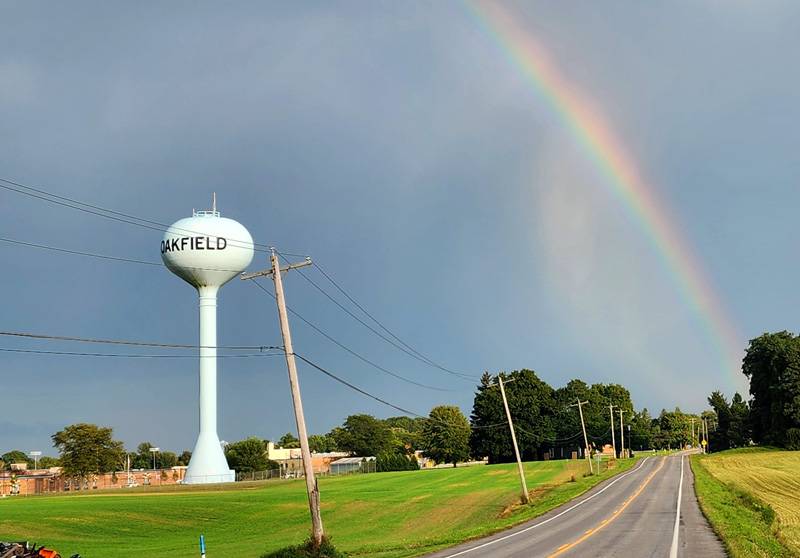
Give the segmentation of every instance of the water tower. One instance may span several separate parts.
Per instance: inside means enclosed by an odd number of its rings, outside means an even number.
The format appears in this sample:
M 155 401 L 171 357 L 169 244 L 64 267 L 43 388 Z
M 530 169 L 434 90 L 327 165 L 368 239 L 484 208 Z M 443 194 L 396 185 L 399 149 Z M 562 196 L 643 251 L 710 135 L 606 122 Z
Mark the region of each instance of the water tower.
M 235 480 L 235 472 L 229 468 L 221 446 L 217 431 L 217 350 L 216 319 L 217 295 L 219 288 L 243 271 L 252 261 L 254 249 L 252 237 L 245 227 L 232 219 L 222 218 L 216 208 L 215 194 L 211 211 L 194 211 L 192 217 L 179 220 L 168 229 L 161 243 L 162 258 L 168 269 L 196 288 L 199 296 L 199 435 L 184 480 L 188 484 L 231 482 Z

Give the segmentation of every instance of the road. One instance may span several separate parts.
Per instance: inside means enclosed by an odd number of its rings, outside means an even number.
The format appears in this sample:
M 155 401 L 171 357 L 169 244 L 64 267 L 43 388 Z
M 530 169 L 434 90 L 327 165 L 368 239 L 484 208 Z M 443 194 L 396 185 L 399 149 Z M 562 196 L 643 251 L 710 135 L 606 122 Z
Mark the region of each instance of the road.
M 536 519 L 495 535 L 432 554 L 427 558 L 478 558 L 591 557 L 684 557 L 725 558 L 724 550 L 699 509 L 694 492 L 692 473 L 686 455 L 679 455 L 649 457 L 641 461 L 631 470 L 602 483 L 580 497 Z

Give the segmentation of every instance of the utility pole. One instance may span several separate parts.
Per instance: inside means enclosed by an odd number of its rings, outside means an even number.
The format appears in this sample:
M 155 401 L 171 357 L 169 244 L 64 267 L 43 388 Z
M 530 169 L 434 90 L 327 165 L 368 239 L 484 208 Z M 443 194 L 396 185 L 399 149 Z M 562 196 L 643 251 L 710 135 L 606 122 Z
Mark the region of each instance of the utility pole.
M 319 491 L 312 464 L 296 366 L 282 282 L 281 273 L 294 269 L 303 267 L 313 264 L 308 257 L 305 262 L 289 265 L 281 270 L 275 249 L 273 248 L 270 255 L 271 269 L 249 274 L 242 274 L 241 279 L 246 280 L 261 276 L 271 276 L 274 282 L 276 298 L 292 397 L 300 444 L 312 523 L 312 535 L 315 541 L 319 545 L 323 539 L 324 533 L 320 511 L 320 502 Z
M 621 441 L 621 447 L 622 449 L 621 453 L 621 457 L 624 458 L 625 456 L 624 429 L 623 422 L 623 418 L 622 417 L 624 412 L 626 412 L 622 409 L 618 410 L 620 419 Z
M 517 441 L 509 408 L 501 374 L 498 374 L 498 381 L 507 417 L 518 467 L 522 492 L 522 501 L 525 505 L 529 503 L 529 499 L 527 486 L 524 475 L 524 472 L 518 447 Z
M 579 397 L 577 399 L 577 403 L 569 406 L 572 407 L 578 406 L 581 421 L 583 434 L 585 443 L 585 456 L 589 464 L 590 472 L 592 474 L 594 474 L 593 467 L 591 460 L 590 449 L 588 442 L 588 438 L 586 432 L 584 418 L 582 412 L 582 405 L 588 403 L 588 401 L 581 402 Z
M 694 428 L 695 418 L 691 416 L 691 439 L 692 447 L 696 446 L 695 445 Z
M 612 447 L 614 454 L 615 459 L 616 457 L 616 453 L 615 436 L 614 425 L 613 408 L 618 407 L 612 404 L 609 404 L 610 418 L 611 429 L 612 439 Z

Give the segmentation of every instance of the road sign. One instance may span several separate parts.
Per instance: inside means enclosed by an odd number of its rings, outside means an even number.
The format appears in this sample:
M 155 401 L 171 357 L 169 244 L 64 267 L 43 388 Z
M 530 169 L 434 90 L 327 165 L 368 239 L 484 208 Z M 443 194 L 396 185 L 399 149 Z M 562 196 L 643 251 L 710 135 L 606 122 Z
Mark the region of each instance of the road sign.
M 702 440 L 701 443 L 704 447 L 707 446 L 707 442 L 706 440 Z

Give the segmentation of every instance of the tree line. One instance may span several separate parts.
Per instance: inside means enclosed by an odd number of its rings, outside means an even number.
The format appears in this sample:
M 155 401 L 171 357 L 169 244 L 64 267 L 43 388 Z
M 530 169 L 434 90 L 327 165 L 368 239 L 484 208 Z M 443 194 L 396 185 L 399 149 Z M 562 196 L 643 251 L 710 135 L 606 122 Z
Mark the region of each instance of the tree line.
M 785 331 L 764 334 L 750 341 L 741 370 L 749 380 L 750 401 L 735 393 L 730 401 L 718 390 L 708 396 L 709 409 L 699 414 L 663 410 L 654 418 L 646 408 L 636 411 L 628 389 L 619 384 L 588 384 L 577 378 L 558 388 L 551 387 L 532 370 L 524 369 L 494 374 L 484 373 L 477 387 L 469 421 L 458 407 L 445 405 L 434 407 L 426 418 L 399 416 L 382 419 L 366 414 L 354 414 L 327 433 L 308 437 L 312 452 L 344 452 L 354 456 L 376 456 L 379 470 L 417 469 L 417 451 L 439 463 L 456 463 L 472 458 L 488 458 L 490 463 L 508 462 L 515 459 L 500 391 L 497 387 L 498 378 L 502 376 L 523 460 L 569 457 L 584 446 L 580 417 L 574 404 L 581 400 L 587 436 L 592 447 L 599 448 L 614 441 L 620 451 L 624 434 L 626 446 L 633 450 L 675 448 L 698 444 L 701 424 L 706 423 L 712 452 L 755 443 L 800 450 L 800 336 Z M 142 442 L 134 452 L 126 452 L 121 441 L 114 440 L 111 428 L 82 423 L 69 426 L 51 436 L 60 457 L 40 457 L 39 467 L 61 466 L 67 475 L 80 477 L 122 469 L 128 460 L 131 468 L 152 468 L 154 457 L 156 469 L 188 464 L 192 453 L 186 450 L 179 454 L 167 451 L 152 454 L 150 442 Z M 252 437 L 227 445 L 225 454 L 232 469 L 245 472 L 279 467 L 267 459 L 267 440 Z M 33 458 L 15 449 L 0 456 L 0 469 L 8 470 L 13 462 L 32 465 Z M 299 440 L 289 432 L 276 441 L 279 448 L 299 447 Z M 620 410 L 624 428 L 620 430 Z
M 800 450 L 800 336 L 785 331 L 766 333 L 750 341 L 743 362 L 742 371 L 749 381 L 750 401 L 745 401 L 737 392 L 729 402 L 719 390 L 712 393 L 708 401 L 713 410 L 712 416 L 714 424 L 710 432 L 710 449 L 716 451 L 745 446 L 751 443 L 781 447 L 792 450 Z

